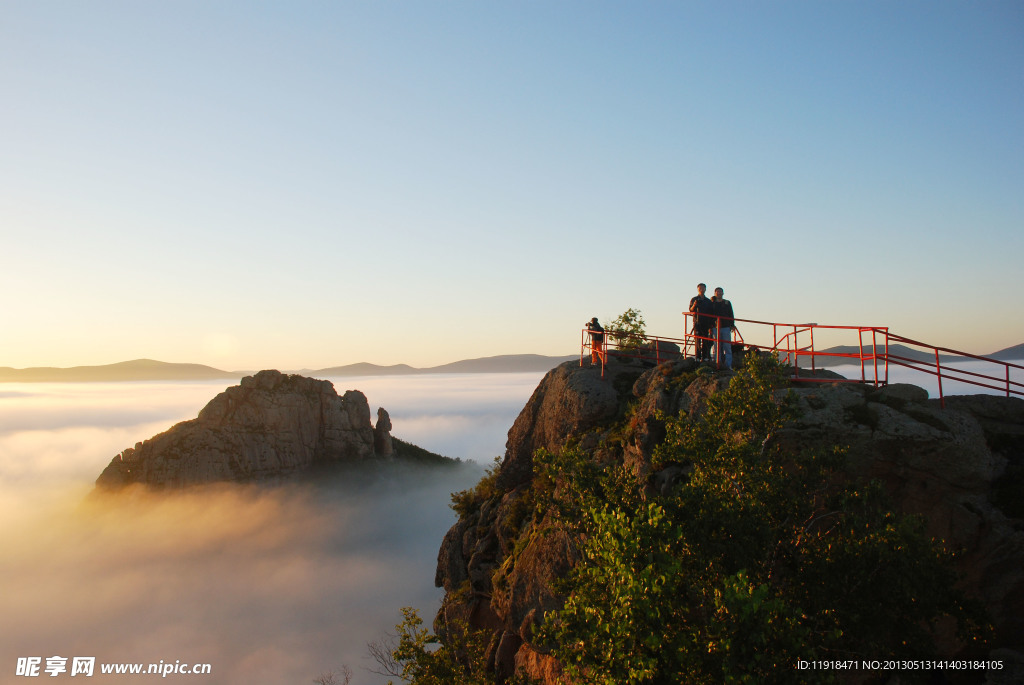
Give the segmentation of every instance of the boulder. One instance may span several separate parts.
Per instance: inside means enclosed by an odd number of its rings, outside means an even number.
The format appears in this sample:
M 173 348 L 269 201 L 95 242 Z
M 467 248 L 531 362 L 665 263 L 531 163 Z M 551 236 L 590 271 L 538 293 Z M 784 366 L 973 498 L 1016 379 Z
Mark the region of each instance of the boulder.
M 316 466 L 373 459 L 375 442 L 367 398 L 358 390 L 349 390 L 340 398 L 330 382 L 267 370 L 242 379 L 240 385 L 229 388 L 210 401 L 195 419 L 183 422 L 115 456 L 96 481 L 98 488 L 116 489 L 135 482 L 164 489 L 218 481 L 249 482 L 281 478 Z
M 886 403 L 925 402 L 928 398 L 928 392 L 923 388 L 911 384 L 899 383 L 886 385 L 880 388 L 874 393 L 874 397 L 879 401 Z
M 613 380 L 623 373 L 624 365 L 615 362 L 609 363 L 602 379 L 598 366 L 570 361 L 560 365 L 546 374 L 517 418 L 509 432 L 505 456 L 499 472 L 497 486 L 503 490 L 510 490 L 532 478 L 533 454 L 539 447 L 554 451 L 560 449 L 567 435 L 581 433 L 614 417 L 619 408 L 619 398 Z

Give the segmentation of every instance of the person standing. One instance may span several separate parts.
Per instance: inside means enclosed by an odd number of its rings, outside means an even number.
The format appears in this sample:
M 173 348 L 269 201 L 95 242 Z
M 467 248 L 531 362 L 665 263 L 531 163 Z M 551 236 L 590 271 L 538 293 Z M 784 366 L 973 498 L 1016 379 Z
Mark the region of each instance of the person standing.
M 710 360 L 709 352 L 711 343 L 710 332 L 713 321 L 713 303 L 705 296 L 706 288 L 705 283 L 698 283 L 697 288 L 698 294 L 690 299 L 689 311 L 694 314 L 693 331 L 695 338 L 695 355 L 698 362 Z
M 724 289 L 716 286 L 713 307 L 713 312 L 717 317 L 717 332 L 715 336 L 717 356 L 720 363 L 724 361 L 724 368 L 732 369 L 732 354 L 731 333 L 734 326 L 734 314 L 731 301 L 724 299 Z
M 591 359 L 592 364 L 596 364 L 603 359 L 604 328 L 600 324 L 596 316 L 585 326 L 590 335 Z

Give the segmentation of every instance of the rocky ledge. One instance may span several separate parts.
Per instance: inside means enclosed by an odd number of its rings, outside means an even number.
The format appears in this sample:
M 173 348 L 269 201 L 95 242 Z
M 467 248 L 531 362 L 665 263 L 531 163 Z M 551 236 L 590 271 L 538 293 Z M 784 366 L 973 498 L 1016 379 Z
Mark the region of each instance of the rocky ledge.
M 366 397 L 359 390 L 350 390 L 339 396 L 329 381 L 265 370 L 241 380 L 240 385 L 229 388 L 210 401 L 194 420 L 185 421 L 116 455 L 96 481 L 98 489 L 117 489 L 134 483 L 163 488 L 174 488 L 219 481 L 246 482 L 276 480 L 317 467 L 390 459 L 397 443 L 423 454 L 420 449 L 390 438 L 391 421 L 385 409 L 379 409 L 376 427 L 371 424 L 371 414 Z
M 561 682 L 559 663 L 531 640 L 546 611 L 559 608 L 565 600 L 552 588 L 579 560 L 578 541 L 556 524 L 523 514 L 533 482 L 533 455 L 540 447 L 556 453 L 570 440 L 598 461 L 620 460 L 655 489 L 669 487 L 679 473 L 652 470 L 652 452 L 666 434 L 662 413 L 701 415 L 710 396 L 729 385 L 732 372 L 696 373 L 693 360 L 674 361 L 652 368 L 622 360 L 611 360 L 603 379 L 598 368 L 567 362 L 547 373 L 511 428 L 505 457 L 487 489 L 478 486 L 475 499 L 444 538 L 439 553 L 435 582 L 447 592 L 434 626 L 441 637 L 454 620 L 491 633 L 487 664 L 500 679 L 518 670 L 546 685 Z M 986 605 L 996 630 L 993 646 L 1017 669 L 1024 646 L 1024 519 L 1020 495 L 1024 478 L 1024 400 L 986 396 L 948 398 L 944 409 L 921 388 L 899 384 L 883 388 L 820 379 L 791 385 L 802 412 L 775 438 L 792 448 L 841 445 L 847 448 L 849 477 L 883 481 L 902 511 L 925 516 L 930 533 L 962 552 L 958 563 L 967 591 Z M 634 408 L 627 435 L 612 434 L 612 427 L 629 403 Z

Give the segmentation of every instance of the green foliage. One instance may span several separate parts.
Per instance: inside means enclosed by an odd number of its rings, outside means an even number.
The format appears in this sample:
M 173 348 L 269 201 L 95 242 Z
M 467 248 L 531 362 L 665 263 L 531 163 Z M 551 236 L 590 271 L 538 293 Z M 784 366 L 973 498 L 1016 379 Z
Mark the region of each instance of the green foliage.
M 553 510 L 562 524 L 577 532 L 586 532 L 586 515 L 588 511 L 597 508 L 609 498 L 616 498 L 624 504 L 638 505 L 640 501 L 639 492 L 632 486 L 632 476 L 621 465 L 603 465 L 598 463 L 578 447 L 563 449 L 558 455 L 541 448 L 534 454 L 534 467 L 535 475 L 533 483 L 536 506 L 535 520 L 540 520 L 547 511 Z
M 460 459 L 448 457 L 431 452 L 421 447 L 392 436 L 392 441 L 394 452 L 394 458 L 417 463 L 445 466 L 451 466 L 463 464 Z
M 485 655 L 489 633 L 483 630 L 473 631 L 462 625 L 449 625 L 446 637 L 443 641 L 422 626 L 423 622 L 414 608 L 402 608 L 403 621 L 396 626 L 396 643 L 386 644 L 375 643 L 370 645 L 370 653 L 379 666 L 378 674 L 400 678 L 401 682 L 417 685 L 495 685 L 496 677 L 487 670 Z M 502 681 L 506 685 L 529 685 L 529 680 L 517 674 Z
M 491 465 L 486 469 L 485 474 L 474 487 L 451 494 L 452 508 L 460 517 L 464 517 L 477 510 L 484 502 L 498 494 L 497 483 L 498 474 L 501 464 L 501 457 L 496 456 Z
M 654 499 L 619 466 L 601 467 L 571 449 L 559 457 L 538 454 L 538 481 L 553 506 L 585 536 L 581 561 L 564 583 L 567 600 L 562 611 L 549 613 L 539 635 L 579 682 L 641 684 L 671 683 L 800 682 L 796 661 L 830 658 L 927 658 L 933 654 L 927 627 L 945 615 L 956 618 L 967 639 L 979 635 L 977 615 L 954 590 L 948 554 L 925 535 L 921 520 L 893 515 L 879 485 L 858 488 L 837 485 L 830 476 L 842 461 L 841 453 L 788 455 L 773 445 L 775 433 L 792 414 L 792 402 L 780 396 L 781 372 L 776 361 L 764 354 L 734 376 L 728 389 L 709 397 L 707 413 L 695 420 L 683 415 L 667 421 L 667 438 L 655 453 L 658 464 L 689 464 L 690 478 L 666 497 Z M 830 672 L 810 673 L 815 682 L 828 682 Z
M 397 645 L 370 644 L 370 652 L 381 668 L 377 673 L 400 678 L 402 682 L 418 685 L 487 685 L 492 682 L 483 672 L 485 643 L 483 633 L 471 633 L 463 628 L 445 644 L 421 625 L 423 621 L 414 609 L 406 607 L 402 609 L 403 621 L 396 626 Z
M 640 311 L 629 308 L 612 321 L 608 326 L 607 331 L 617 342 L 620 349 L 629 350 L 641 348 L 646 342 L 646 324 Z

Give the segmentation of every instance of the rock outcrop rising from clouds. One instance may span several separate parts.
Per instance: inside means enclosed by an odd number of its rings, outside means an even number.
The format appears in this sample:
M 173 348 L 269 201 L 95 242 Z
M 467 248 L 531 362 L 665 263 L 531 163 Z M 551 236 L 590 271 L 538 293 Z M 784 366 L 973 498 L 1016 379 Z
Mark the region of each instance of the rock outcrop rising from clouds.
M 377 412 L 377 422 L 374 428 L 374 451 L 378 456 L 387 458 L 392 456 L 394 452 L 392 437 L 390 433 L 392 426 L 388 412 L 382 407 Z
M 136 483 L 167 489 L 217 481 L 250 482 L 279 479 L 323 465 L 364 462 L 391 456 L 376 454 L 374 444 L 390 447 L 390 421 L 385 411 L 380 412 L 376 436 L 366 396 L 354 389 L 339 396 L 330 382 L 268 370 L 246 377 L 211 400 L 194 420 L 185 421 L 115 456 L 96 481 L 98 488 L 113 489 Z
M 539 521 L 523 514 L 533 486 L 533 456 L 538 447 L 558 452 L 569 440 L 599 463 L 620 460 L 655 491 L 686 474 L 652 468 L 653 448 L 666 437 L 663 414 L 702 414 L 709 396 L 728 386 L 732 373 L 696 374 L 693 360 L 678 360 L 651 369 L 635 361 L 613 359 L 602 376 L 590 363 L 567 362 L 548 372 L 511 428 L 505 456 L 488 489 L 478 487 L 479 497 L 462 508 L 460 518 L 441 543 L 435 582 L 447 592 L 434 628 L 443 638 L 447 626 L 463 622 L 491 633 L 487 665 L 500 675 L 520 670 L 544 684 L 560 683 L 560 663 L 532 639 L 546 612 L 560 607 L 564 601 L 552 584 L 580 562 L 579 541 L 549 515 Z M 1015 658 L 1024 652 L 1024 505 L 1020 504 L 1024 475 L 1024 400 L 990 396 L 948 397 L 944 409 L 920 387 L 901 385 L 878 388 L 854 383 L 818 382 L 792 386 L 802 413 L 775 437 L 787 450 L 841 445 L 848 448 L 847 473 L 851 478 L 881 480 L 903 512 L 925 516 L 929 534 L 943 538 L 951 548 L 963 550 L 957 561 L 967 593 L 983 601 L 997 630 L 992 644 Z M 629 402 L 633 402 L 628 438 L 611 431 Z

